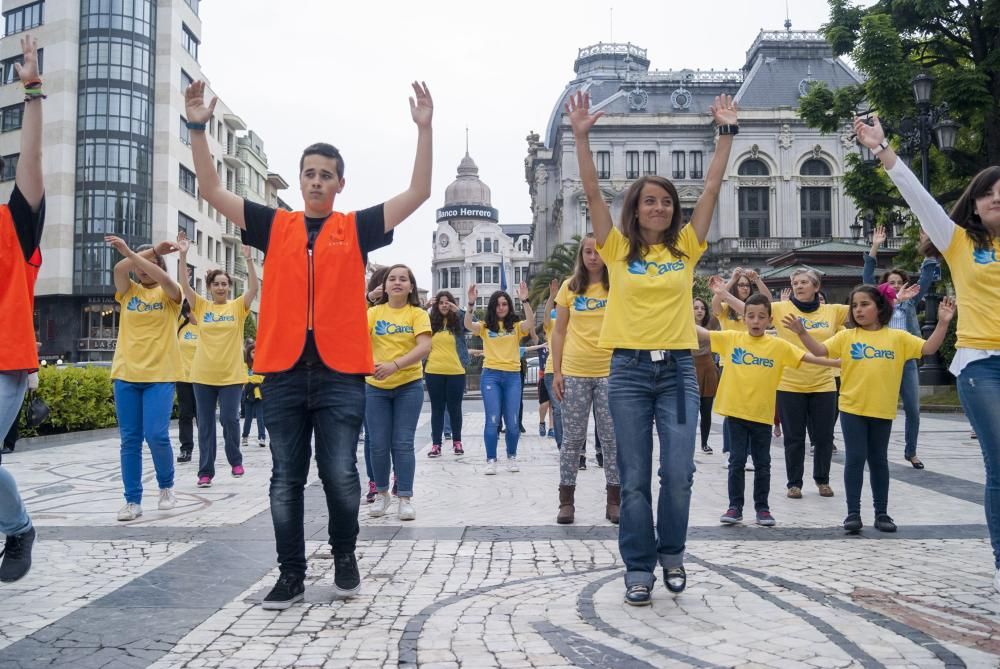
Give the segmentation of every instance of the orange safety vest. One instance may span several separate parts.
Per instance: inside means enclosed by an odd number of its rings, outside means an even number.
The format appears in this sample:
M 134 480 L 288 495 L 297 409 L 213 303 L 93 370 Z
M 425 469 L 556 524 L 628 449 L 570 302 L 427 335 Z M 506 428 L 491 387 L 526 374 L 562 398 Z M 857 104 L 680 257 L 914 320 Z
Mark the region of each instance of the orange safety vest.
M 36 249 L 30 260 L 26 263 L 19 241 L 13 219 L 8 206 L 2 205 L 0 209 L 0 309 L 3 325 L 0 329 L 0 371 L 34 371 L 38 369 L 38 359 L 34 326 L 34 287 L 42 260 L 40 250 Z
M 275 213 L 263 265 L 264 271 L 254 365 L 254 372 L 262 374 L 282 372 L 293 368 L 304 351 L 307 329 L 312 329 L 320 358 L 327 367 L 342 373 L 372 375 L 374 368 L 367 319 L 364 266 L 357 236 L 355 213 L 343 214 L 335 211 L 325 220 L 312 250 L 308 250 L 307 228 L 303 212 L 290 212 L 278 209 Z

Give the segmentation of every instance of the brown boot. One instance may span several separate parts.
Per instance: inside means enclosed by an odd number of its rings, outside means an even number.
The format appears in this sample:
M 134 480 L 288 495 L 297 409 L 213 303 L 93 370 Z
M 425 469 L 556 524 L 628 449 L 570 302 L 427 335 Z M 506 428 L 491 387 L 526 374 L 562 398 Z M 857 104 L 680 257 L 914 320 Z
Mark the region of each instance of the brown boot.
M 575 486 L 559 485 L 559 509 L 557 517 L 557 523 L 562 524 L 571 524 L 574 522 L 575 510 L 574 504 L 575 498 Z
M 606 519 L 615 524 L 619 524 L 621 500 L 621 490 L 619 485 L 606 485 Z

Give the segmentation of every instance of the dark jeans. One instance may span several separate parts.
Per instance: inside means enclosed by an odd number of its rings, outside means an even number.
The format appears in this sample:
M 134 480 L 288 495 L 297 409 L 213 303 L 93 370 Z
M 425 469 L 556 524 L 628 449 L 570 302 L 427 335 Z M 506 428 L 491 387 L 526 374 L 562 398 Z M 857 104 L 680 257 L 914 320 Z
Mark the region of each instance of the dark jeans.
M 875 514 L 886 514 L 890 478 L 887 452 L 893 420 L 862 416 L 841 411 L 840 422 L 845 442 L 845 458 L 844 481 L 848 513 L 860 513 L 860 501 L 863 484 L 865 463 L 868 464 Z
M 904 457 L 910 458 L 916 455 L 920 423 L 919 388 L 919 372 L 916 360 L 910 359 L 904 365 L 900 393 L 905 416 L 905 436 Z
M 712 408 L 714 401 L 714 396 L 710 397 L 700 397 L 700 427 L 701 443 L 702 447 L 707 446 L 711 428 L 712 412 Z
M 742 510 L 744 505 L 745 469 L 748 456 L 752 457 L 754 468 L 754 477 L 753 498 L 755 511 L 769 510 L 768 499 L 770 483 L 770 463 L 771 425 L 727 416 L 723 422 L 723 429 L 730 445 L 728 483 L 729 507 Z
M 995 355 L 969 364 L 962 370 L 957 380 L 957 386 L 959 398 L 973 429 L 977 435 L 983 458 L 986 478 L 984 506 L 996 567 L 1000 568 L 1000 411 L 997 406 L 997 398 L 1000 393 L 1000 356 Z
M 263 442 L 266 438 L 266 434 L 263 413 L 263 400 L 254 398 L 252 399 L 247 399 L 244 404 L 245 416 L 242 437 L 247 438 L 251 431 L 252 422 L 256 417 L 258 436 L 258 440 Z
M 415 459 L 414 446 L 415 432 L 423 402 L 423 380 L 419 379 L 391 389 L 382 389 L 366 384 L 365 416 L 371 431 L 370 448 L 376 485 L 379 492 L 387 492 L 390 488 L 390 473 L 394 470 L 398 478 L 398 496 L 402 498 L 412 497 L 415 472 Z
M 366 416 L 363 420 L 364 435 L 363 444 L 363 450 L 366 469 L 366 473 L 369 482 L 374 482 L 375 478 L 374 472 L 371 460 L 371 444 L 370 433 Z
M 692 356 L 688 350 L 671 351 L 665 360 L 653 362 L 649 351 L 616 349 L 612 357 L 609 381 L 609 406 L 613 420 L 617 446 L 617 460 L 621 484 L 621 522 L 619 528 L 619 549 L 626 568 L 625 587 L 637 584 L 652 586 L 657 562 L 665 568 L 682 566 L 689 516 L 691 491 L 695 469 L 694 460 L 699 392 Z M 655 420 L 659 441 L 659 485 L 655 529 L 651 491 L 653 456 L 652 427 Z
M 426 374 L 425 378 L 431 405 L 431 416 L 432 444 L 441 445 L 446 411 L 448 416 L 456 417 L 451 421 L 451 430 L 453 441 L 462 441 L 462 403 L 465 387 L 465 375 L 450 375 Z
M 563 437 L 561 402 L 557 399 L 553 388 L 554 374 L 548 373 L 543 375 L 543 382 L 546 387 L 548 393 L 552 418 L 551 422 L 554 432 L 557 448 L 561 448 Z
M 306 571 L 304 524 L 304 488 L 307 481 L 312 453 L 311 442 L 315 435 L 316 462 L 326 499 L 330 543 L 335 553 L 354 553 L 359 528 L 360 485 L 356 459 L 357 443 L 365 408 L 365 385 L 363 376 L 340 374 L 318 363 L 299 365 L 291 371 L 266 375 L 263 385 L 265 397 L 264 415 L 271 437 L 272 474 L 269 492 L 280 572 L 302 576 Z
M 193 426 L 196 415 L 196 402 L 192 383 L 177 382 L 175 386 L 179 412 L 178 421 L 180 448 L 182 452 L 192 453 L 194 447 L 193 432 Z
M 837 412 L 837 395 L 836 391 L 811 393 L 777 391 L 777 401 L 783 433 L 786 463 L 787 487 L 802 487 L 803 483 L 807 428 L 815 442 L 813 458 L 813 479 L 818 484 L 829 484 L 829 474 L 832 457 L 833 435 Z
M 216 440 L 216 405 L 219 405 L 220 421 L 223 427 L 224 446 L 227 459 L 231 468 L 242 464 L 242 454 L 240 450 L 240 441 L 239 410 L 243 384 L 217 386 L 195 383 L 194 387 L 197 409 L 199 456 L 199 477 L 214 477 L 217 445 Z

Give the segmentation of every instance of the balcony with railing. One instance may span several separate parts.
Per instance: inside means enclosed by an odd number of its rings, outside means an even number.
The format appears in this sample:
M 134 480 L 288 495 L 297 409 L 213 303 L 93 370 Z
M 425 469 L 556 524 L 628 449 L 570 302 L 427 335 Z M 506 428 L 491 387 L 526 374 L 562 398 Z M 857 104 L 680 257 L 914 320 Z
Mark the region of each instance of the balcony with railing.
M 754 254 L 775 254 L 783 251 L 792 250 L 824 243 L 838 242 L 858 246 L 859 250 L 869 243 L 864 240 L 857 240 L 850 238 L 835 237 L 813 238 L 775 238 L 771 237 L 751 238 L 738 237 L 740 238 L 723 238 L 709 244 L 708 252 L 715 254 L 745 253 Z M 904 241 L 903 237 L 888 238 L 883 245 L 884 249 L 896 250 L 900 249 Z

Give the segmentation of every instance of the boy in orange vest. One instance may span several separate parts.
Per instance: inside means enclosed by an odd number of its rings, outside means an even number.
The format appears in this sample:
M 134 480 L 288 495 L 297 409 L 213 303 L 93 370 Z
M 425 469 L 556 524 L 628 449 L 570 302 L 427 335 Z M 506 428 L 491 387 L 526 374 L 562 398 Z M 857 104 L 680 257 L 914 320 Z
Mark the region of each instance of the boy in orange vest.
M 357 442 L 365 405 L 365 376 L 375 373 L 367 327 L 364 269 L 368 253 L 391 243 L 393 229 L 430 197 L 432 158 L 432 99 L 425 84 L 414 82 L 410 109 L 418 134 L 415 162 L 409 188 L 382 204 L 345 214 L 334 211 L 334 200 L 344 187 L 344 161 L 335 147 L 321 142 L 306 148 L 300 161 L 300 185 L 305 211 L 289 212 L 256 204 L 229 192 L 220 182 L 204 131 L 213 118 L 216 99 L 206 106 L 204 96 L 205 82 L 197 81 L 186 90 L 186 110 L 195 167 L 202 197 L 242 230 L 242 242 L 266 253 L 254 371 L 266 375 L 262 390 L 265 422 L 271 434 L 272 470 L 270 500 L 281 576 L 262 604 L 265 609 L 285 609 L 303 598 L 306 567 L 303 500 L 310 460 L 310 441 L 315 436 L 316 460 L 328 507 L 330 541 L 334 560 L 336 597 L 348 597 L 360 592 L 361 581 L 354 552 L 359 529 L 360 482 L 356 465 Z
M 41 261 L 40 244 L 44 219 L 44 191 L 41 155 L 42 121 L 42 83 L 39 76 L 36 40 L 30 34 L 20 38 L 24 63 L 14 65 L 25 91 L 21 133 L 21 148 L 16 167 L 15 185 L 7 205 L 0 205 L 0 310 L 3 315 L 3 326 L 0 330 L 0 434 L 6 434 L 20 411 L 30 373 L 38 370 L 38 360 L 33 319 L 34 287 Z M 14 479 L 6 469 L 0 466 L 0 533 L 6 536 L 0 572 L 0 582 L 13 582 L 23 577 L 30 568 L 35 531 L 20 496 Z

